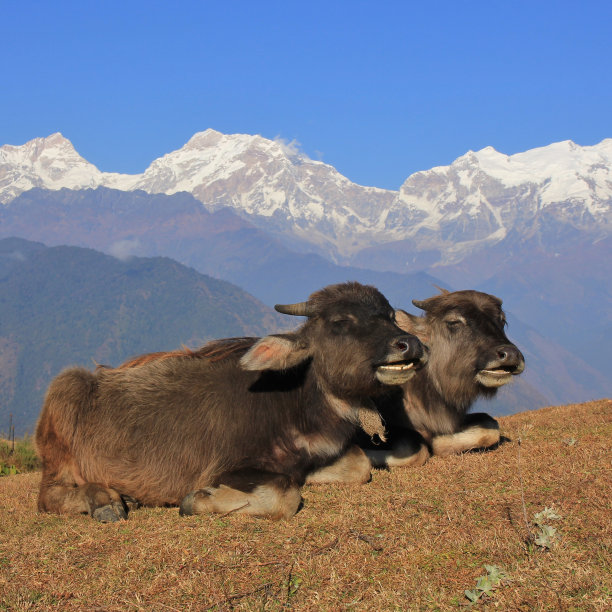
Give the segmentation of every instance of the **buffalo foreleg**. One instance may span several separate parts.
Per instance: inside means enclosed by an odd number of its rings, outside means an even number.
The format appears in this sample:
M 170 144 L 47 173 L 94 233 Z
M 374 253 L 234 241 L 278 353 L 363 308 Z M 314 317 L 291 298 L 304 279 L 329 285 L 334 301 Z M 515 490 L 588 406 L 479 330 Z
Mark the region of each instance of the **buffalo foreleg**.
M 387 442 L 376 445 L 370 443 L 364 446 L 364 450 L 373 467 L 378 468 L 405 467 L 417 467 L 422 465 L 430 458 L 430 450 L 424 438 L 416 431 L 409 429 L 398 429 L 391 430 Z
M 307 484 L 345 483 L 349 484 L 363 484 L 369 481 L 371 476 L 371 466 L 370 461 L 363 450 L 358 445 L 351 445 L 345 453 L 334 462 L 308 475 L 306 481 Z
M 238 471 L 225 473 L 216 479 L 214 486 L 206 486 L 191 492 L 182 501 L 180 507 L 180 515 L 189 515 L 213 512 L 226 514 L 236 512 L 276 520 L 289 518 L 296 513 L 301 502 L 299 487 L 286 475 L 246 469 Z
M 433 454 L 439 456 L 446 456 L 463 452 L 470 450 L 489 448 L 499 443 L 500 439 L 499 423 L 486 413 L 474 413 L 466 416 L 459 430 L 453 434 L 434 436 L 431 443 Z
M 38 510 L 44 512 L 52 512 L 60 514 L 88 514 L 100 522 L 113 522 L 123 519 L 127 519 L 127 508 L 121 496 L 114 490 L 95 483 L 77 484 L 70 474 L 51 474 L 47 472 L 43 474 L 38 501 Z

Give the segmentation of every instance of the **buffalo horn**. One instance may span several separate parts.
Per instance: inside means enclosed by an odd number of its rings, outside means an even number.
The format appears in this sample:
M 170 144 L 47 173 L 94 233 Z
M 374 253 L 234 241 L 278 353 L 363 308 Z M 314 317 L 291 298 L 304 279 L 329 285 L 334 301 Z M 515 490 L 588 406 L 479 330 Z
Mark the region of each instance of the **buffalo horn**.
M 426 301 L 412 300 L 413 305 L 420 309 L 427 311 L 427 306 Z
M 441 295 L 445 295 L 450 294 L 450 291 L 444 288 L 437 285 L 434 285 L 435 288 L 438 289 Z
M 299 302 L 301 303 L 290 304 L 284 305 L 278 304 L 274 306 L 275 310 L 280 313 L 297 316 L 305 316 L 307 317 L 312 316 L 313 312 L 312 306 L 307 302 Z

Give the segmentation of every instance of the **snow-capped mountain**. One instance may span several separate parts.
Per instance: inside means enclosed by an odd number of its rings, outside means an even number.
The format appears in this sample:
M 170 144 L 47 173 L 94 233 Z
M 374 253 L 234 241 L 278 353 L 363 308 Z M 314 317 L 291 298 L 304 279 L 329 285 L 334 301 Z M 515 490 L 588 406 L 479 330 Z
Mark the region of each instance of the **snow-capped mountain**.
M 569 140 L 510 156 L 498 152 L 491 147 L 468 153 L 454 161 L 451 165 L 413 174 L 403 184 L 387 218 L 387 229 L 397 240 L 412 239 L 416 247 L 437 248 L 443 253 L 443 264 L 456 261 L 476 246 L 500 242 L 512 232 L 519 232 L 524 239 L 540 230 L 543 217 L 557 224 L 588 232 L 599 238 L 612 232 L 612 139 L 607 139 L 595 146 L 581 147 Z
M 0 202 L 6 203 L 21 193 L 35 187 L 43 187 L 51 189 L 59 189 L 63 187 L 78 188 L 94 187 L 100 184 L 102 173 L 93 165 L 89 163 L 77 153 L 71 143 L 60 134 L 56 133 L 46 138 L 36 138 L 21 146 L 3 145 L 0 149 Z
M 269 231 L 290 235 L 329 251 L 329 245 L 354 241 L 353 237 L 376 224 L 382 210 L 391 204 L 397 192 L 356 185 L 350 181 L 331 166 L 303 155 L 290 143 L 248 135 L 225 135 L 210 129 L 193 136 L 185 146 L 154 161 L 131 188 L 168 194 L 184 191 L 190 192 L 209 208 L 232 207 Z
M 183 191 L 191 193 L 209 209 L 231 207 L 279 235 L 289 234 L 301 241 L 315 244 L 323 251 L 349 251 L 361 244 L 351 236 L 360 236 L 379 223 L 380 216 L 397 196 L 397 192 L 356 185 L 340 174 L 330 165 L 309 159 L 291 143 L 244 134 L 226 135 L 209 129 L 195 135 L 180 149 L 155 160 L 143 174 L 131 175 L 101 172 L 77 153 L 70 142 L 60 134 L 33 140 L 20 147 L 7 145 L 0 147 L 0 202 L 7 203 L 19 194 L 34 187 L 75 189 L 102 186 L 123 190 L 141 189 L 150 193 L 172 194 Z
M 125 175 L 113 173 L 103 173 L 77 153 L 71 142 L 58 133 L 45 138 L 36 138 L 20 146 L 5 145 L 0 147 L 0 203 L 6 204 L 18 195 L 35 187 L 40 187 L 55 190 L 65 188 L 73 189 L 92 188 L 108 183 L 123 185 L 128 189 L 131 179 L 125 180 Z
M 406 252 L 436 252 L 439 264 L 454 263 L 473 251 L 501 241 L 515 231 L 523 236 L 540 232 L 543 224 L 560 228 L 554 236 L 569 228 L 590 234 L 594 239 L 612 233 L 612 138 L 585 148 L 567 141 L 509 156 L 488 147 L 477 152 L 469 152 L 447 166 L 416 173 L 407 179 L 398 192 L 357 185 L 323 162 L 311 160 L 290 143 L 243 134 L 225 135 L 210 129 L 194 135 L 183 147 L 154 161 L 142 175 L 103 173 L 81 157 L 61 134 L 36 139 L 21 146 L 0 146 L 0 202 L 8 203 L 20 193 L 35 187 L 76 189 L 103 186 L 127 191 L 140 189 L 150 193 L 173 194 L 182 191 L 190 192 L 209 209 L 230 206 L 256 225 L 290 242 L 296 240 L 338 261 L 346 261 L 387 244 L 397 259 L 395 269 L 401 269 Z

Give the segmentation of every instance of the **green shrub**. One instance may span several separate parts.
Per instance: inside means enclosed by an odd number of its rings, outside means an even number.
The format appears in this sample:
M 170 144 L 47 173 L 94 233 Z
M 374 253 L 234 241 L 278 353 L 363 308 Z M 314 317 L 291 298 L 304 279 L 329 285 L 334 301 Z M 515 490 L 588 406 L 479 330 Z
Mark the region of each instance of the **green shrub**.
M 37 470 L 40 466 L 40 461 L 36 454 L 33 441 L 28 435 L 23 438 L 14 441 L 14 451 L 12 442 L 4 441 L 0 441 L 0 476 L 10 475 Z

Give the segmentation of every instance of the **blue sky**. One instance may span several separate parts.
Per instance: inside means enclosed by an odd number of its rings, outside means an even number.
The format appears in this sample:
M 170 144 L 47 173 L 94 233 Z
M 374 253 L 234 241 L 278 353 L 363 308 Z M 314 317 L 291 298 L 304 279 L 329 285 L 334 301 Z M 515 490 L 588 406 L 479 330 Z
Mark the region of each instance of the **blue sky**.
M 232 1 L 166 2 L 127 0 L 121 2 L 0 0 L 0 144 L 22 144 L 32 138 L 61 131 L 84 157 L 104 171 L 141 173 L 153 159 L 182 146 L 194 133 L 210 127 L 226 133 L 246 133 L 297 141 L 303 153 L 331 164 L 356 183 L 395 189 L 413 172 L 448 163 L 465 152 L 491 145 L 506 155 L 568 139 L 587 146 L 612 136 L 612 1 L 436 1 Z

